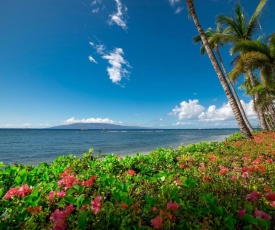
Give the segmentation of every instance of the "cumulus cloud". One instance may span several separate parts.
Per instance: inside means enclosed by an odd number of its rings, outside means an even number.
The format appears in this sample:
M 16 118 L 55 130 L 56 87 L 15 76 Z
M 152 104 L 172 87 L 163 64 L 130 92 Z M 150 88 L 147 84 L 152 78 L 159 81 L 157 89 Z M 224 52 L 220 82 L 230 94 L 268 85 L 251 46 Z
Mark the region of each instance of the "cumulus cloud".
M 180 107 L 177 106 L 173 109 L 171 114 L 177 116 L 179 120 L 188 120 L 192 119 L 197 118 L 200 113 L 204 110 L 204 107 L 200 105 L 198 100 L 189 100 L 189 102 L 183 101 L 180 103 Z
M 176 106 L 169 115 L 175 115 L 178 119 L 179 120 L 190 120 L 204 122 L 230 121 L 230 120 L 234 121 L 235 119 L 233 112 L 230 106 L 229 102 L 224 104 L 219 108 L 218 109 L 216 105 L 211 105 L 206 109 L 201 105 L 200 105 L 198 100 L 189 100 L 189 102 L 184 101 L 180 103 L 180 106 Z M 248 118 L 252 119 L 256 119 L 257 115 L 253 108 L 253 101 L 251 100 L 250 102 L 246 103 L 245 102 L 241 100 L 244 110 Z M 189 124 L 191 123 L 182 122 L 178 121 L 175 125 L 184 125 Z
M 116 123 L 112 120 L 108 118 L 94 118 L 80 119 L 76 119 L 73 117 L 72 117 L 68 119 L 63 123 L 67 124 L 80 123 L 104 123 L 113 124 Z
M 199 120 L 206 121 L 218 121 L 231 120 L 235 119 L 233 112 L 229 103 L 223 104 L 221 108 L 216 108 L 216 106 L 214 105 L 209 106 L 209 107 L 206 112 L 202 112 L 199 116 Z M 247 116 L 248 117 L 252 118 L 256 118 L 257 116 L 254 110 L 253 109 L 253 102 L 252 100 L 248 103 L 243 102 L 245 101 L 241 101 L 242 104 L 245 112 Z
M 121 27 L 125 30 L 127 29 L 127 27 L 126 23 L 124 19 L 124 15 L 123 14 L 127 12 L 127 7 L 124 7 L 124 9 L 120 0 L 115 0 L 117 8 L 117 11 L 114 13 L 109 15 L 110 19 L 110 24 L 113 24 L 114 23 Z
M 102 58 L 108 60 L 108 61 L 111 66 L 112 67 L 107 67 L 107 71 L 109 75 L 109 78 L 113 81 L 111 82 L 116 83 L 120 82 L 123 77 L 129 77 L 130 72 L 122 66 L 130 67 L 129 63 L 123 58 L 123 50 L 120 48 L 115 48 L 114 51 L 110 52 L 110 53 L 103 56 Z

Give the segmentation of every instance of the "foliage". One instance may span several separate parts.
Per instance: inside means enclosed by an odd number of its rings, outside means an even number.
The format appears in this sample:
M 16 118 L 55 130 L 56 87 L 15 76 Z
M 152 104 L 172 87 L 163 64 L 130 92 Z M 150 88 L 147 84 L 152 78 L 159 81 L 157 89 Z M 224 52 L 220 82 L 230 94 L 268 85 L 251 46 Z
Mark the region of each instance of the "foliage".
M 224 142 L 199 143 L 187 146 L 181 146 L 178 150 L 159 148 L 147 155 L 139 155 L 122 157 L 115 155 L 108 155 L 103 158 L 94 157 L 91 150 L 80 158 L 76 158 L 71 155 L 59 157 L 52 164 L 40 163 L 37 167 L 22 164 L 3 166 L 0 170 L 0 229 L 153 229 L 269 229 L 275 227 L 275 163 L 275 132 L 259 132 L 254 134 L 254 140 L 242 140 L 239 134 L 233 135 Z

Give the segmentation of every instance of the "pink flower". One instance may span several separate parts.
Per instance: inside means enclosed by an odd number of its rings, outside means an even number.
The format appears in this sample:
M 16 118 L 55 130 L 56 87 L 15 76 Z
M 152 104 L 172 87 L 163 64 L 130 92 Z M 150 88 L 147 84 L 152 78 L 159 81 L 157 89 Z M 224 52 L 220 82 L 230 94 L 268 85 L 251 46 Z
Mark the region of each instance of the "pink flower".
M 174 181 L 177 185 L 181 185 L 182 184 L 180 180 L 178 180 L 178 179 Z
M 70 188 L 72 186 L 76 184 L 79 184 L 77 185 L 81 184 L 79 180 L 76 179 L 74 175 L 66 175 L 64 176 L 63 176 L 61 180 L 58 181 L 59 188 L 60 187 L 64 186 L 65 191 L 66 190 Z
M 18 195 L 22 197 L 24 197 L 31 193 L 32 191 L 32 189 L 27 185 L 23 184 L 19 189 L 18 191 Z
M 170 210 L 174 211 L 178 209 L 179 208 L 179 204 L 175 202 L 174 202 L 171 201 L 167 203 L 167 209 Z
M 128 170 L 128 174 L 131 176 L 133 176 L 137 173 L 135 171 L 131 169 L 132 170 Z
M 19 188 L 17 187 L 15 188 L 10 188 L 8 192 L 6 193 L 4 197 L 5 199 L 9 199 L 13 197 L 13 196 L 17 196 Z
M 9 199 L 15 196 L 24 197 L 28 195 L 32 192 L 32 189 L 27 185 L 23 185 L 20 187 L 10 188 L 8 192 L 6 193 L 4 197 L 5 199 Z
M 101 206 L 100 202 L 102 198 L 103 197 L 99 196 L 97 197 L 92 201 L 91 202 L 92 208 L 95 214 L 95 215 L 100 211 L 101 207 Z
M 153 228 L 158 229 L 162 228 L 162 218 L 158 216 L 156 218 L 152 219 L 151 218 L 151 223 L 153 227 Z
M 238 210 L 238 213 L 241 218 L 246 214 L 246 209 L 242 209 L 244 210 Z
M 267 214 L 263 211 L 259 210 L 256 208 L 255 209 L 254 213 L 256 218 L 267 219 L 271 219 L 271 216 Z
M 50 191 L 48 198 L 49 198 L 51 204 L 53 202 L 55 197 L 65 197 L 66 196 L 66 192 L 64 191 Z
M 249 173 L 250 172 L 246 171 L 242 173 L 242 178 L 248 178 L 249 177 Z
M 232 175 L 232 180 L 236 181 L 237 179 L 236 175 Z
M 54 230 L 65 230 L 66 228 L 66 220 L 67 218 L 74 209 L 73 206 L 73 204 L 69 204 L 71 205 L 65 207 L 67 208 L 63 211 L 62 211 L 58 209 L 55 210 L 54 213 L 51 214 L 50 219 L 51 221 L 55 222 L 53 229 Z
M 247 195 L 247 199 L 253 201 L 254 201 L 261 197 L 263 195 L 257 191 L 255 191 Z

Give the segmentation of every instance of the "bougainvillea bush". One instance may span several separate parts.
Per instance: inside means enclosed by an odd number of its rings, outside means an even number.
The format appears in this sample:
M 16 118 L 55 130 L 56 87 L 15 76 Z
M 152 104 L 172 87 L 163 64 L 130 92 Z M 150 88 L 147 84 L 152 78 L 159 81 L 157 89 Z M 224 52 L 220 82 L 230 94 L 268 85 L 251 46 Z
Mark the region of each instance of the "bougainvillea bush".
M 57 158 L 52 164 L 42 163 L 36 166 L 17 164 L 7 166 L 1 165 L 0 176 L 0 229 L 53 229 L 57 230 L 66 229 L 275 229 L 275 132 L 256 132 L 253 140 L 245 140 L 237 134 L 223 142 L 202 143 L 179 147 L 179 149 L 167 149 L 159 148 L 147 155 L 140 155 L 121 157 L 117 155 L 110 155 L 103 157 L 94 157 L 91 150 L 80 159 L 70 155 Z

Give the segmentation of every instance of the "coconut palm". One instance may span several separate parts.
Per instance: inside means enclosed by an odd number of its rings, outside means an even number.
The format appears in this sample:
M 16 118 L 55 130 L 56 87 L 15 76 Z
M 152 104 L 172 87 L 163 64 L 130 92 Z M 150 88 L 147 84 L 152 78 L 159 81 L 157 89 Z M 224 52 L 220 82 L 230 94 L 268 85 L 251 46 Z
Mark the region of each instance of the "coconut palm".
M 218 16 L 217 21 L 220 25 L 224 27 L 227 33 L 225 36 L 225 34 L 217 35 L 218 38 L 224 43 L 232 43 L 233 45 L 240 41 L 245 40 L 252 40 L 253 36 L 259 31 L 260 25 L 258 21 L 263 9 L 267 2 L 267 0 L 261 0 L 258 5 L 255 11 L 249 21 L 246 19 L 244 11 L 238 2 L 234 10 L 235 12 L 235 16 L 234 18 L 227 16 L 222 15 Z M 267 125 L 264 118 L 264 114 L 262 110 L 258 107 L 256 109 L 262 129 L 267 131 Z M 249 79 L 253 87 L 256 87 L 253 80 L 253 75 L 251 71 L 248 74 Z M 259 95 L 256 91 L 254 95 L 255 102 L 259 101 Z
M 244 137 L 251 139 L 252 135 L 245 123 L 238 106 L 229 86 L 224 75 L 216 58 L 207 39 L 197 16 L 194 5 L 194 1 L 192 0 L 186 0 L 187 5 L 191 16 L 201 38 L 203 44 L 211 62 L 216 72 L 224 91 L 226 95 L 233 112 L 236 119 L 239 127 Z
M 275 98 L 275 33 L 270 36 L 266 42 L 250 40 L 244 40 L 239 42 L 235 44 L 231 51 L 233 53 L 241 53 L 237 61 L 233 70 L 231 71 L 230 76 L 233 80 L 245 73 L 249 71 L 259 70 L 261 79 L 261 82 L 253 85 L 252 93 L 257 94 L 260 100 L 256 101 L 257 107 L 262 109 L 266 111 L 270 116 L 269 123 L 275 123 L 275 114 L 273 106 L 273 102 Z
M 226 77 L 226 79 L 232 91 L 233 95 L 234 96 L 239 107 L 240 111 L 247 126 L 252 133 L 253 129 L 250 123 L 247 118 L 242 105 L 232 82 L 229 78 L 220 52 L 220 48 L 219 47 L 223 45 L 222 36 L 219 35 L 225 35 L 226 37 L 227 33 L 218 25 L 215 31 L 211 28 L 209 28 L 205 31 L 205 35 L 207 38 L 210 46 L 216 53 L 224 73 Z M 193 38 L 194 43 L 202 42 L 201 37 L 198 35 Z M 201 54 L 204 55 L 206 51 L 204 46 L 202 44 L 201 49 Z

